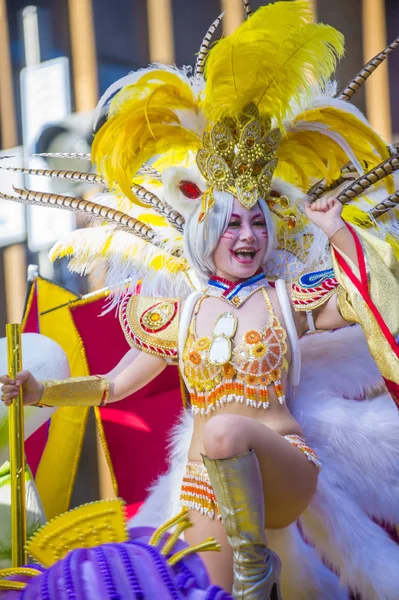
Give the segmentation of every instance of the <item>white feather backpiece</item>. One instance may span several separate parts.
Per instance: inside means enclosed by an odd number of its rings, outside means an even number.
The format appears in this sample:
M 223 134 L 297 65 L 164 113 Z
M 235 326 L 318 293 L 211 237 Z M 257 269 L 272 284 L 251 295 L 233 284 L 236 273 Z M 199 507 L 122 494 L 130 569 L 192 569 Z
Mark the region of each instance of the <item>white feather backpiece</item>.
M 118 231 L 114 225 L 110 224 L 95 225 L 74 231 L 70 233 L 54 245 L 50 252 L 51 261 L 63 257 L 69 257 L 69 269 L 82 275 L 91 274 L 101 271 L 101 276 L 111 291 L 107 304 L 109 310 L 117 306 L 121 296 L 128 290 L 133 292 L 138 282 L 142 282 L 142 293 L 156 297 L 186 297 L 193 290 L 185 274 L 188 268 L 185 259 L 169 254 L 175 250 L 183 248 L 183 239 L 181 234 L 166 223 L 152 207 L 148 206 L 143 207 L 133 204 L 126 198 L 117 196 L 111 193 L 96 194 L 92 199 L 93 202 L 119 210 L 148 224 L 155 232 L 155 241 L 160 245 L 156 246 L 124 231 Z M 157 182 L 154 182 L 153 189 L 159 192 Z

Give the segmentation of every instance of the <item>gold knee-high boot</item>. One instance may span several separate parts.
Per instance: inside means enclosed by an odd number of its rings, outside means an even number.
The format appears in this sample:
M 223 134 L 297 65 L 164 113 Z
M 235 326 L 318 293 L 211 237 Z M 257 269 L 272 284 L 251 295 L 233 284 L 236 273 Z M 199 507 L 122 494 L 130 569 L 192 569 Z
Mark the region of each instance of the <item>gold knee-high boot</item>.
M 267 542 L 264 526 L 264 501 L 262 480 L 258 461 L 254 450 L 243 455 L 231 458 L 215 460 L 203 457 L 215 494 L 229 543 L 233 549 L 233 562 L 234 574 L 233 595 L 236 600 L 281 600 L 281 595 L 279 583 L 281 564 L 279 559 L 267 546 Z

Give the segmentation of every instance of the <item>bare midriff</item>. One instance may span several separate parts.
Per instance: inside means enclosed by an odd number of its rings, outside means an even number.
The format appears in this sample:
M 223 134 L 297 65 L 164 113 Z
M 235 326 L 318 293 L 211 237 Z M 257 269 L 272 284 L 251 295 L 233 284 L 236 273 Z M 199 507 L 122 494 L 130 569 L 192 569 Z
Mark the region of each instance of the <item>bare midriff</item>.
M 274 385 L 269 385 L 268 390 L 269 407 L 265 409 L 247 405 L 241 402 L 221 402 L 218 408 L 207 413 L 194 415 L 194 429 L 189 451 L 189 460 L 202 461 L 201 454 L 204 454 L 204 429 L 208 420 L 217 415 L 229 414 L 242 416 L 253 419 L 278 433 L 282 435 L 291 434 L 303 435 L 302 428 L 290 412 L 286 403 L 280 404 Z M 254 295 L 247 299 L 245 303 L 238 309 L 228 304 L 220 298 L 206 297 L 200 305 L 195 322 L 195 333 L 198 339 L 202 337 L 211 337 L 214 325 L 219 315 L 225 312 L 230 312 L 236 315 L 238 321 L 237 330 L 232 341 L 234 347 L 249 330 L 259 331 L 263 329 L 269 318 L 262 291 L 258 290 Z M 274 312 L 280 323 L 281 327 L 285 330 L 285 324 L 274 290 L 268 289 L 268 294 L 272 304 Z M 285 395 L 287 387 L 287 369 L 283 369 L 281 373 L 281 385 Z M 287 342 L 287 351 L 285 355 L 286 365 L 289 366 L 291 359 L 290 346 Z
M 303 430 L 299 424 L 289 411 L 286 405 L 281 406 L 278 404 L 277 397 L 273 400 L 271 393 L 271 407 L 265 411 L 255 408 L 232 403 L 224 406 L 208 415 L 194 417 L 194 428 L 189 451 L 189 460 L 198 461 L 202 461 L 201 454 L 204 454 L 203 436 L 204 432 L 204 428 L 208 420 L 216 415 L 227 414 L 233 414 L 251 418 L 264 425 L 272 429 L 281 435 L 292 434 L 303 436 Z

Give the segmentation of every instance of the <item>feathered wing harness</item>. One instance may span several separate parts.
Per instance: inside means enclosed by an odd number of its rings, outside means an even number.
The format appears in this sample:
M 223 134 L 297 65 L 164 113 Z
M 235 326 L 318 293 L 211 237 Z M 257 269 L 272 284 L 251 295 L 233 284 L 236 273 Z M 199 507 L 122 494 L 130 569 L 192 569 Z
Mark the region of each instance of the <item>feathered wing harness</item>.
M 199 220 L 204 220 L 215 203 L 214 190 L 228 190 L 249 208 L 261 197 L 266 200 L 276 223 L 278 246 L 267 266 L 268 276 L 297 280 L 307 271 L 330 266 L 327 240 L 307 220 L 301 207 L 306 196 L 312 201 L 327 193 L 336 195 L 344 205 L 343 218 L 387 240 L 399 256 L 397 216 L 399 198 L 393 173 L 399 169 L 399 149 L 388 145 L 370 126 L 359 111 L 348 102 L 371 73 L 399 43 L 399 38 L 373 59 L 339 95 L 334 83 L 327 83 L 343 50 L 343 36 L 330 26 L 315 23 L 308 1 L 276 2 L 251 13 L 249 2 L 244 2 L 246 19 L 234 34 L 220 40 L 210 50 L 210 40 L 222 17 L 216 19 L 204 37 L 194 70 L 154 65 L 126 76 L 111 86 L 100 100 L 95 115 L 96 122 L 105 110 L 108 118 L 94 137 L 91 156 L 97 173 L 2 167 L 7 170 L 92 184 L 101 190 L 90 200 L 14 187 L 14 195 L 1 194 L 7 200 L 89 213 L 97 226 L 75 231 L 55 245 L 51 253 L 52 259 L 69 256 L 71 270 L 86 274 L 102 261 L 107 267 L 109 284 L 112 289 L 126 279 L 143 279 L 143 290 L 149 295 L 186 296 L 195 286 L 183 249 L 183 237 L 186 218 L 200 205 Z M 51 154 L 58 157 L 88 159 L 88 154 Z

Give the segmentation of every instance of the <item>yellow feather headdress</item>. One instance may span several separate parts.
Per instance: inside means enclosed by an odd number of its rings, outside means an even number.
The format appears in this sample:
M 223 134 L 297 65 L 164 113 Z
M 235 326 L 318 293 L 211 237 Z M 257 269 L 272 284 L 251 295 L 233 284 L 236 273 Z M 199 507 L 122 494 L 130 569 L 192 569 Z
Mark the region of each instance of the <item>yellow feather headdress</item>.
M 196 96 L 190 83 L 181 73 L 159 68 L 150 68 L 143 71 L 143 75 L 133 84 L 121 90 L 115 97 L 110 106 L 108 120 L 95 136 L 92 148 L 92 158 L 111 189 L 121 192 L 133 201 L 140 203 L 131 190 L 133 178 L 142 165 L 155 156 L 164 154 L 172 149 L 188 151 L 197 150 L 201 145 L 201 138 L 191 129 L 183 126 L 180 113 L 191 111 L 195 113 L 198 109 Z
M 218 42 L 210 52 L 205 68 L 206 83 L 201 108 L 212 123 L 227 115 L 237 117 L 248 103 L 255 103 L 261 116 L 268 116 L 274 119 L 277 125 L 282 129 L 284 121 L 289 115 L 290 108 L 295 101 L 299 102 L 310 90 L 309 82 L 320 84 L 329 79 L 335 68 L 337 58 L 344 54 L 343 36 L 331 26 L 312 23 L 313 16 L 310 4 L 307 0 L 299 0 L 292 2 L 278 2 L 260 8 L 231 35 Z
M 220 20 L 215 20 L 204 39 L 194 75 L 187 69 L 154 65 L 127 76 L 112 86 L 101 99 L 96 114 L 107 108 L 108 119 L 95 135 L 91 155 L 99 175 L 41 170 L 39 175 L 84 181 L 108 188 L 106 194 L 96 196 L 94 204 L 78 198 L 21 190 L 6 199 L 83 211 L 106 220 L 83 235 L 77 234 L 57 245 L 52 257 L 72 255 L 71 267 L 86 272 L 99 260 L 108 262 L 111 286 L 134 273 L 154 283 L 146 292 L 167 294 L 160 279 L 178 294 L 187 282 L 179 276 L 189 268 L 184 256 L 183 236 L 185 220 L 202 199 L 208 210 L 212 205 L 212 189 L 228 189 L 242 198 L 258 187 L 251 200 L 259 196 L 265 197 L 277 216 L 277 229 L 292 248 L 306 247 L 308 253 L 317 234 L 310 228 L 299 205 L 307 195 L 311 201 L 326 193 L 335 194 L 345 203 L 345 219 L 367 227 L 375 226 L 376 218 L 383 224 L 386 238 L 398 249 L 398 228 L 394 224 L 399 197 L 394 191 L 394 172 L 399 169 L 399 149 L 388 145 L 371 127 L 361 113 L 347 101 L 387 54 L 378 54 L 340 96 L 328 81 L 344 51 L 342 35 L 331 26 L 314 23 L 309 0 L 279 1 L 258 9 L 231 35 L 210 46 L 210 37 Z M 297 224 L 296 230 L 288 232 L 284 222 Z M 292 201 L 289 208 L 282 200 L 286 195 Z M 318 240 L 318 249 L 325 247 L 325 241 Z M 317 256 L 326 255 L 322 248 Z M 278 256 L 275 264 L 284 262 Z M 239 179 L 244 189 L 239 191 Z
M 312 11 L 308 0 L 298 0 L 290 2 L 278 2 L 259 9 L 232 34 L 216 43 L 209 52 L 205 66 L 205 86 L 198 86 L 198 78 L 189 78 L 185 72 L 165 67 L 151 67 L 140 72 L 134 83 L 123 88 L 112 100 L 107 121 L 94 138 L 92 156 L 97 168 L 111 189 L 121 193 L 135 203 L 141 204 L 131 187 L 133 179 L 143 163 L 167 154 L 166 165 L 179 164 L 177 158 L 202 149 L 204 129 L 212 133 L 223 119 L 232 118 L 239 122 L 248 105 L 255 104 L 260 120 L 270 119 L 273 127 L 279 127 L 283 135 L 276 154 L 278 164 L 275 175 L 301 188 L 305 192 L 317 179 L 326 178 L 328 184 L 339 176 L 340 168 L 350 160 L 361 174 L 364 163 L 374 167 L 389 156 L 385 143 L 362 119 L 345 108 L 345 102 L 336 100 L 334 104 L 312 106 L 312 95 L 315 89 L 321 89 L 335 68 L 336 62 L 343 54 L 343 36 L 331 26 L 313 23 Z M 238 176 L 231 163 L 222 167 L 232 172 L 229 181 Z M 205 183 L 214 186 L 214 180 L 206 179 Z M 212 172 L 207 167 L 201 173 Z

